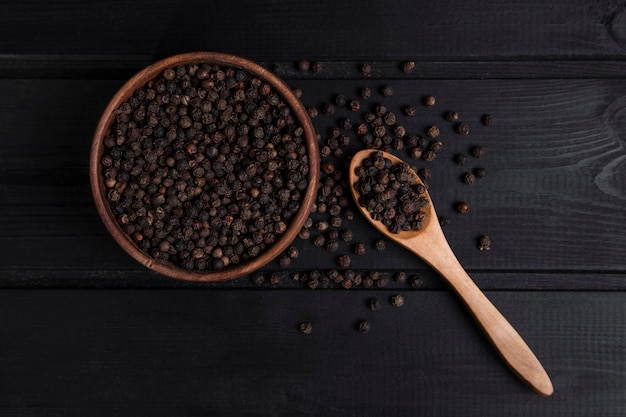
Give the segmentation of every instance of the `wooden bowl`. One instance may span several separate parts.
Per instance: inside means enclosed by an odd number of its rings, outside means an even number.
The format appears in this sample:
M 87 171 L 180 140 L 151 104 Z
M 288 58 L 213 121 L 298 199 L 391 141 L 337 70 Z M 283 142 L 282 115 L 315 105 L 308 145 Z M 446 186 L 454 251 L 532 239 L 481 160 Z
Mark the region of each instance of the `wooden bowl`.
M 90 183 L 96 207 L 107 229 L 119 245 L 136 260 L 150 269 L 169 277 L 182 280 L 212 282 L 233 279 L 257 270 L 268 263 L 285 250 L 298 234 L 310 213 L 316 194 L 319 179 L 320 159 L 316 135 L 310 119 L 305 108 L 288 85 L 271 72 L 259 65 L 246 59 L 228 54 L 212 52 L 194 52 L 173 56 L 156 62 L 140 71 L 121 87 L 106 107 L 95 131 L 90 154 Z M 159 75 L 163 70 L 181 65 L 207 63 L 244 70 L 270 84 L 290 108 L 296 120 L 302 128 L 309 161 L 308 185 L 300 202 L 300 208 L 291 220 L 287 229 L 270 247 L 253 259 L 226 267 L 220 270 L 187 270 L 170 263 L 157 260 L 141 250 L 119 225 L 106 197 L 106 189 L 102 167 L 100 162 L 104 151 L 104 138 L 108 135 L 115 118 L 114 111 L 138 89 Z

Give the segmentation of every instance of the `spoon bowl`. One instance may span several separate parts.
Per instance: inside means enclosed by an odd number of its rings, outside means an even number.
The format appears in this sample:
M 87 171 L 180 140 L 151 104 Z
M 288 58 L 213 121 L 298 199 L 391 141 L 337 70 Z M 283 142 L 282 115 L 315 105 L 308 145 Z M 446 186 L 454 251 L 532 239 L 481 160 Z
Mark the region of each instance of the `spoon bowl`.
M 422 259 L 444 278 L 464 303 L 495 348 L 513 372 L 537 393 L 546 397 L 553 393 L 553 386 L 550 379 L 542 365 L 522 338 L 505 318 L 474 283 L 459 262 L 450 247 L 440 226 L 432 200 L 426 190 L 424 193 L 430 203 L 424 209 L 427 215 L 420 230 L 410 230 L 393 233 L 380 221 L 375 219 L 367 208 L 359 204 L 361 196 L 355 186 L 359 179 L 357 169 L 369 158 L 377 153 L 390 160 L 393 165 L 403 163 L 402 160 L 388 153 L 374 150 L 364 150 L 355 154 L 351 160 L 349 173 L 350 189 L 359 209 L 368 221 L 386 237 L 409 250 Z M 413 176 L 416 182 L 423 185 L 419 177 L 413 170 L 409 170 L 409 175 Z

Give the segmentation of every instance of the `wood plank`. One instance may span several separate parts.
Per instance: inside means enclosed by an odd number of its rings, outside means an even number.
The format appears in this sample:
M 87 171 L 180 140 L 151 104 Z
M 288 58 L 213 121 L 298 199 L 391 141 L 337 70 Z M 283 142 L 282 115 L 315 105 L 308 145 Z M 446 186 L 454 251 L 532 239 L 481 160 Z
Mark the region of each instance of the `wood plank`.
M 626 91 L 621 80 L 592 79 L 588 80 L 389 80 L 396 93 L 386 102 L 410 133 L 418 133 L 431 124 L 439 124 L 446 149 L 432 165 L 431 192 L 438 212 L 453 219 L 444 231 L 464 267 L 491 277 L 502 276 L 503 282 L 496 285 L 490 277 L 486 282 L 499 288 L 553 288 L 549 275 L 562 285 L 562 272 L 589 271 L 589 277 L 610 276 L 598 282 L 614 287 L 626 267 L 623 255 L 626 245 L 626 236 L 617 232 L 626 221 L 623 207 L 626 191 L 622 171 L 624 160 L 623 113 L 626 106 Z M 134 265 L 107 235 L 94 210 L 88 184 L 87 163 L 91 137 L 100 112 L 121 81 L 10 80 L 0 81 L 0 93 L 7 99 L 0 103 L 0 123 L 3 127 L 0 143 L 0 243 L 3 248 L 0 259 L 7 277 L 17 270 L 15 280 L 8 278 L 4 285 L 56 269 L 68 272 L 68 280 L 74 282 L 82 273 L 87 280 L 102 276 L 101 270 L 129 269 L 140 275 L 144 269 Z M 375 93 L 370 102 L 363 102 L 364 109 L 383 99 L 377 92 L 385 80 L 292 80 L 291 84 L 304 90 L 304 104 L 316 107 L 340 93 L 354 98 L 359 87 L 369 85 Z M 382 265 L 377 256 L 354 257 L 353 268 L 360 269 L 427 271 L 424 264 L 399 247 L 389 246 Z M 336 268 L 336 256 L 301 242 L 302 257 L 291 267 L 295 270 Z M 472 133 L 466 138 L 453 133 L 452 127 L 442 118 L 442 113 L 453 108 L 472 124 Z M 487 154 L 482 160 L 471 159 L 466 167 L 457 167 L 452 161 L 454 155 L 478 144 L 486 146 Z M 356 122 L 360 116 L 341 108 L 333 117 L 321 116 L 313 120 L 316 128 L 322 135 L 342 117 L 351 117 Z M 489 176 L 470 187 L 458 180 L 463 171 L 481 165 L 487 167 Z M 372 242 L 377 236 L 361 218 L 352 221 L 356 241 Z M 485 232 L 495 240 L 490 253 L 476 251 L 475 238 Z M 471 204 L 470 214 L 462 216 L 454 213 L 452 205 L 461 198 Z M 426 92 L 436 94 L 439 103 L 431 110 L 418 104 Z M 585 273 L 578 273 L 574 288 L 598 288 Z M 488 111 L 496 114 L 496 125 L 488 128 L 480 125 L 480 116 Z M 402 116 L 402 106 L 416 103 L 419 112 L 414 119 Z M 24 113 L 30 115 L 32 123 L 22 123 Z M 341 251 L 350 252 L 350 245 L 342 243 Z M 358 148 L 358 139 L 353 138 L 352 150 Z M 119 285 L 114 277 L 110 285 Z M 274 264 L 267 271 L 279 269 Z
M 376 291 L 372 293 L 277 291 L 66 291 L 0 291 L 0 337 L 3 341 L 0 356 L 0 411 L 6 416 L 96 415 L 269 415 L 422 415 L 551 416 L 620 416 L 626 406 L 626 370 L 623 359 L 626 352 L 626 294 L 622 292 L 489 292 L 489 296 L 527 340 L 552 377 L 557 392 L 550 398 L 540 398 L 518 381 L 502 363 L 453 294 L 443 292 L 404 293 L 407 303 L 398 310 L 387 303 L 391 291 Z M 366 336 L 353 329 L 357 320 L 370 320 L 373 329 Z M 373 295 L 384 303 L 380 311 L 370 312 L 365 303 Z M 309 336 L 297 331 L 299 321 L 311 321 L 315 327 Z
M 405 1 L 360 3 L 358 7 L 345 3 L 322 1 L 295 4 L 289 1 L 255 2 L 237 0 L 225 3 L 185 2 L 175 6 L 165 1 L 152 2 L 148 8 L 143 2 L 129 1 L 122 4 L 108 1 L 86 4 L 68 1 L 6 4 L 0 17 L 0 53 L 13 55 L 24 54 L 82 55 L 95 53 L 163 56 L 182 51 L 199 50 L 219 50 L 256 58 L 291 61 L 305 57 L 312 59 L 386 59 L 495 56 L 518 57 L 623 57 L 626 40 L 624 7 L 618 2 L 590 3 L 583 0 L 572 0 L 556 3 L 534 0 L 522 3 L 490 2 L 475 6 L 459 0 L 444 3 L 433 1 L 416 3 Z

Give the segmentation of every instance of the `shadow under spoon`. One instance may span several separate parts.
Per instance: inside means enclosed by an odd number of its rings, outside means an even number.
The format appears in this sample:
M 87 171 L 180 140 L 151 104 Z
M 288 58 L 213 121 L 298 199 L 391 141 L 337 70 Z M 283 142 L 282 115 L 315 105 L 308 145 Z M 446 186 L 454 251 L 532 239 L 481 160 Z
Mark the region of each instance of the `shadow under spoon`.
M 513 372 L 539 395 L 550 396 L 553 392 L 552 382 L 542 365 L 522 338 L 506 319 L 488 299 L 467 274 L 452 251 L 443 233 L 430 196 L 425 192 L 429 203 L 425 210 L 428 216 L 424 219 L 422 229 L 418 231 L 411 230 L 393 233 L 380 221 L 374 219 L 368 209 L 359 204 L 360 195 L 355 186 L 359 179 L 356 169 L 363 165 L 364 161 L 377 153 L 390 160 L 393 165 L 404 163 L 400 159 L 388 153 L 374 150 L 363 150 L 354 155 L 350 164 L 349 180 L 352 194 L 361 212 L 371 224 L 389 239 L 401 245 L 421 258 L 443 277 L 462 300 L 495 348 Z M 416 182 L 422 182 L 414 171 L 409 170 L 409 174 L 415 178 Z

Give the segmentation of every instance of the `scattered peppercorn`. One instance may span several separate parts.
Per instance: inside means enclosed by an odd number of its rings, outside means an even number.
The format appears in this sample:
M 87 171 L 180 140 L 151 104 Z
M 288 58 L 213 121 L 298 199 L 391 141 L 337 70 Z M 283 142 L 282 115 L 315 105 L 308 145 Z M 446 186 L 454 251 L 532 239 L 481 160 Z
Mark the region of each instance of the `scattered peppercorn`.
M 485 126 L 491 126 L 495 121 L 495 120 L 494 116 L 490 114 L 487 114 L 482 117 L 482 121 Z
M 449 217 L 445 216 L 440 216 L 438 220 L 439 220 L 440 226 L 443 227 L 447 226 L 450 222 L 451 221 Z
M 483 155 L 484 157 L 485 150 L 486 149 L 482 146 L 475 146 L 471 148 L 471 155 L 475 158 L 480 159 Z
M 301 71 L 308 71 L 310 68 L 310 61 L 309 61 L 305 59 L 300 59 L 302 60 L 297 61 L 296 65 L 298 70 Z
M 413 61 L 403 61 L 401 65 L 401 70 L 405 73 L 410 73 L 414 70 L 415 66 L 415 62 Z
M 406 272 L 400 271 L 398 271 L 395 275 L 395 280 L 396 282 L 401 284 L 405 283 L 407 279 L 407 275 Z
M 371 324 L 367 321 L 361 321 L 357 324 L 357 328 L 360 333 L 365 334 L 369 333 L 371 329 Z
M 456 131 L 460 134 L 464 135 L 468 135 L 470 132 L 470 128 L 468 124 L 466 123 L 458 123 L 456 127 Z
M 424 105 L 430 107 L 434 106 L 436 104 L 436 100 L 434 96 L 432 95 L 428 95 L 424 97 L 423 102 Z
M 298 258 L 299 254 L 299 249 L 295 246 L 290 246 L 287 251 L 287 255 L 291 258 L 293 259 Z
M 380 309 L 382 305 L 382 304 L 379 299 L 375 298 L 372 298 L 368 300 L 368 306 L 372 311 L 376 311 Z
M 359 242 L 354 245 L 354 253 L 358 255 L 364 255 L 366 252 L 366 245 L 363 243 Z
M 339 248 L 339 244 L 337 240 L 335 239 L 331 239 L 326 242 L 326 250 L 330 252 L 334 252 L 338 250 Z
M 291 257 L 288 256 L 288 255 L 284 255 L 279 258 L 279 265 L 283 268 L 287 268 L 291 263 Z
M 351 229 L 344 229 L 341 233 L 341 239 L 345 242 L 351 242 L 353 239 L 353 233 Z
M 459 115 L 457 112 L 453 111 L 450 111 L 445 114 L 445 119 L 450 122 L 453 122 L 458 120 L 459 119 Z
M 359 90 L 359 92 L 360 96 L 364 99 L 369 99 L 371 96 L 371 89 L 368 87 L 364 87 Z
M 303 322 L 299 324 L 299 329 L 301 333 L 306 334 L 310 334 L 312 331 L 312 323 L 308 322 Z
M 359 101 L 357 100 L 351 100 L 349 103 L 349 107 L 351 111 L 356 112 L 360 110 L 361 106 Z
M 279 273 L 275 272 L 276 273 L 272 273 L 270 277 L 270 283 L 273 285 L 277 285 L 280 283 L 280 279 L 281 277 Z M 287 259 L 289 259 L 288 257 Z
M 396 294 L 398 295 L 393 295 L 390 299 L 390 303 L 395 307 L 402 307 L 404 304 L 404 298 L 402 295 Z
M 386 85 L 382 87 L 380 92 L 383 97 L 391 97 L 394 93 L 393 89 L 390 85 Z
M 476 178 L 474 174 L 472 173 L 465 173 L 463 177 L 463 181 L 464 183 L 469 185 L 474 184 Z
M 386 248 L 386 244 L 385 240 L 381 239 L 378 239 L 374 241 L 374 248 L 378 251 L 384 251 Z
M 351 263 L 351 259 L 349 255 L 345 254 L 338 258 L 338 262 L 339 266 L 343 268 L 347 268 L 349 267 Z
M 363 76 L 367 78 L 371 77 L 371 72 L 372 68 L 370 64 L 366 63 L 365 63 L 360 66 L 360 69 Z
M 411 287 L 416 288 L 420 288 L 422 287 L 424 283 L 421 277 L 417 276 L 415 276 L 411 278 L 410 283 Z
M 487 251 L 491 249 L 491 239 L 488 235 L 483 235 L 479 237 L 478 242 L 478 249 L 482 251 Z
M 314 61 L 311 65 L 311 68 L 314 73 L 320 73 L 323 68 L 323 66 L 322 62 L 318 61 Z
M 438 127 L 436 126 L 432 126 L 427 129 L 427 136 L 431 138 L 436 138 L 440 135 L 440 131 Z
M 467 202 L 461 201 L 462 202 L 457 202 L 455 205 L 455 209 L 458 213 L 463 214 L 464 214 L 468 213 L 469 209 L 469 205 Z
M 457 165 L 462 166 L 466 163 L 468 158 L 467 157 L 465 154 L 458 154 L 454 156 L 454 161 Z
M 484 178 L 487 174 L 487 172 L 485 168 L 481 167 L 476 167 L 473 172 L 477 179 L 478 178 Z
M 411 117 L 415 116 L 416 112 L 416 108 L 414 106 L 408 105 L 406 106 L 405 106 L 403 110 L 406 115 L 410 117 Z

